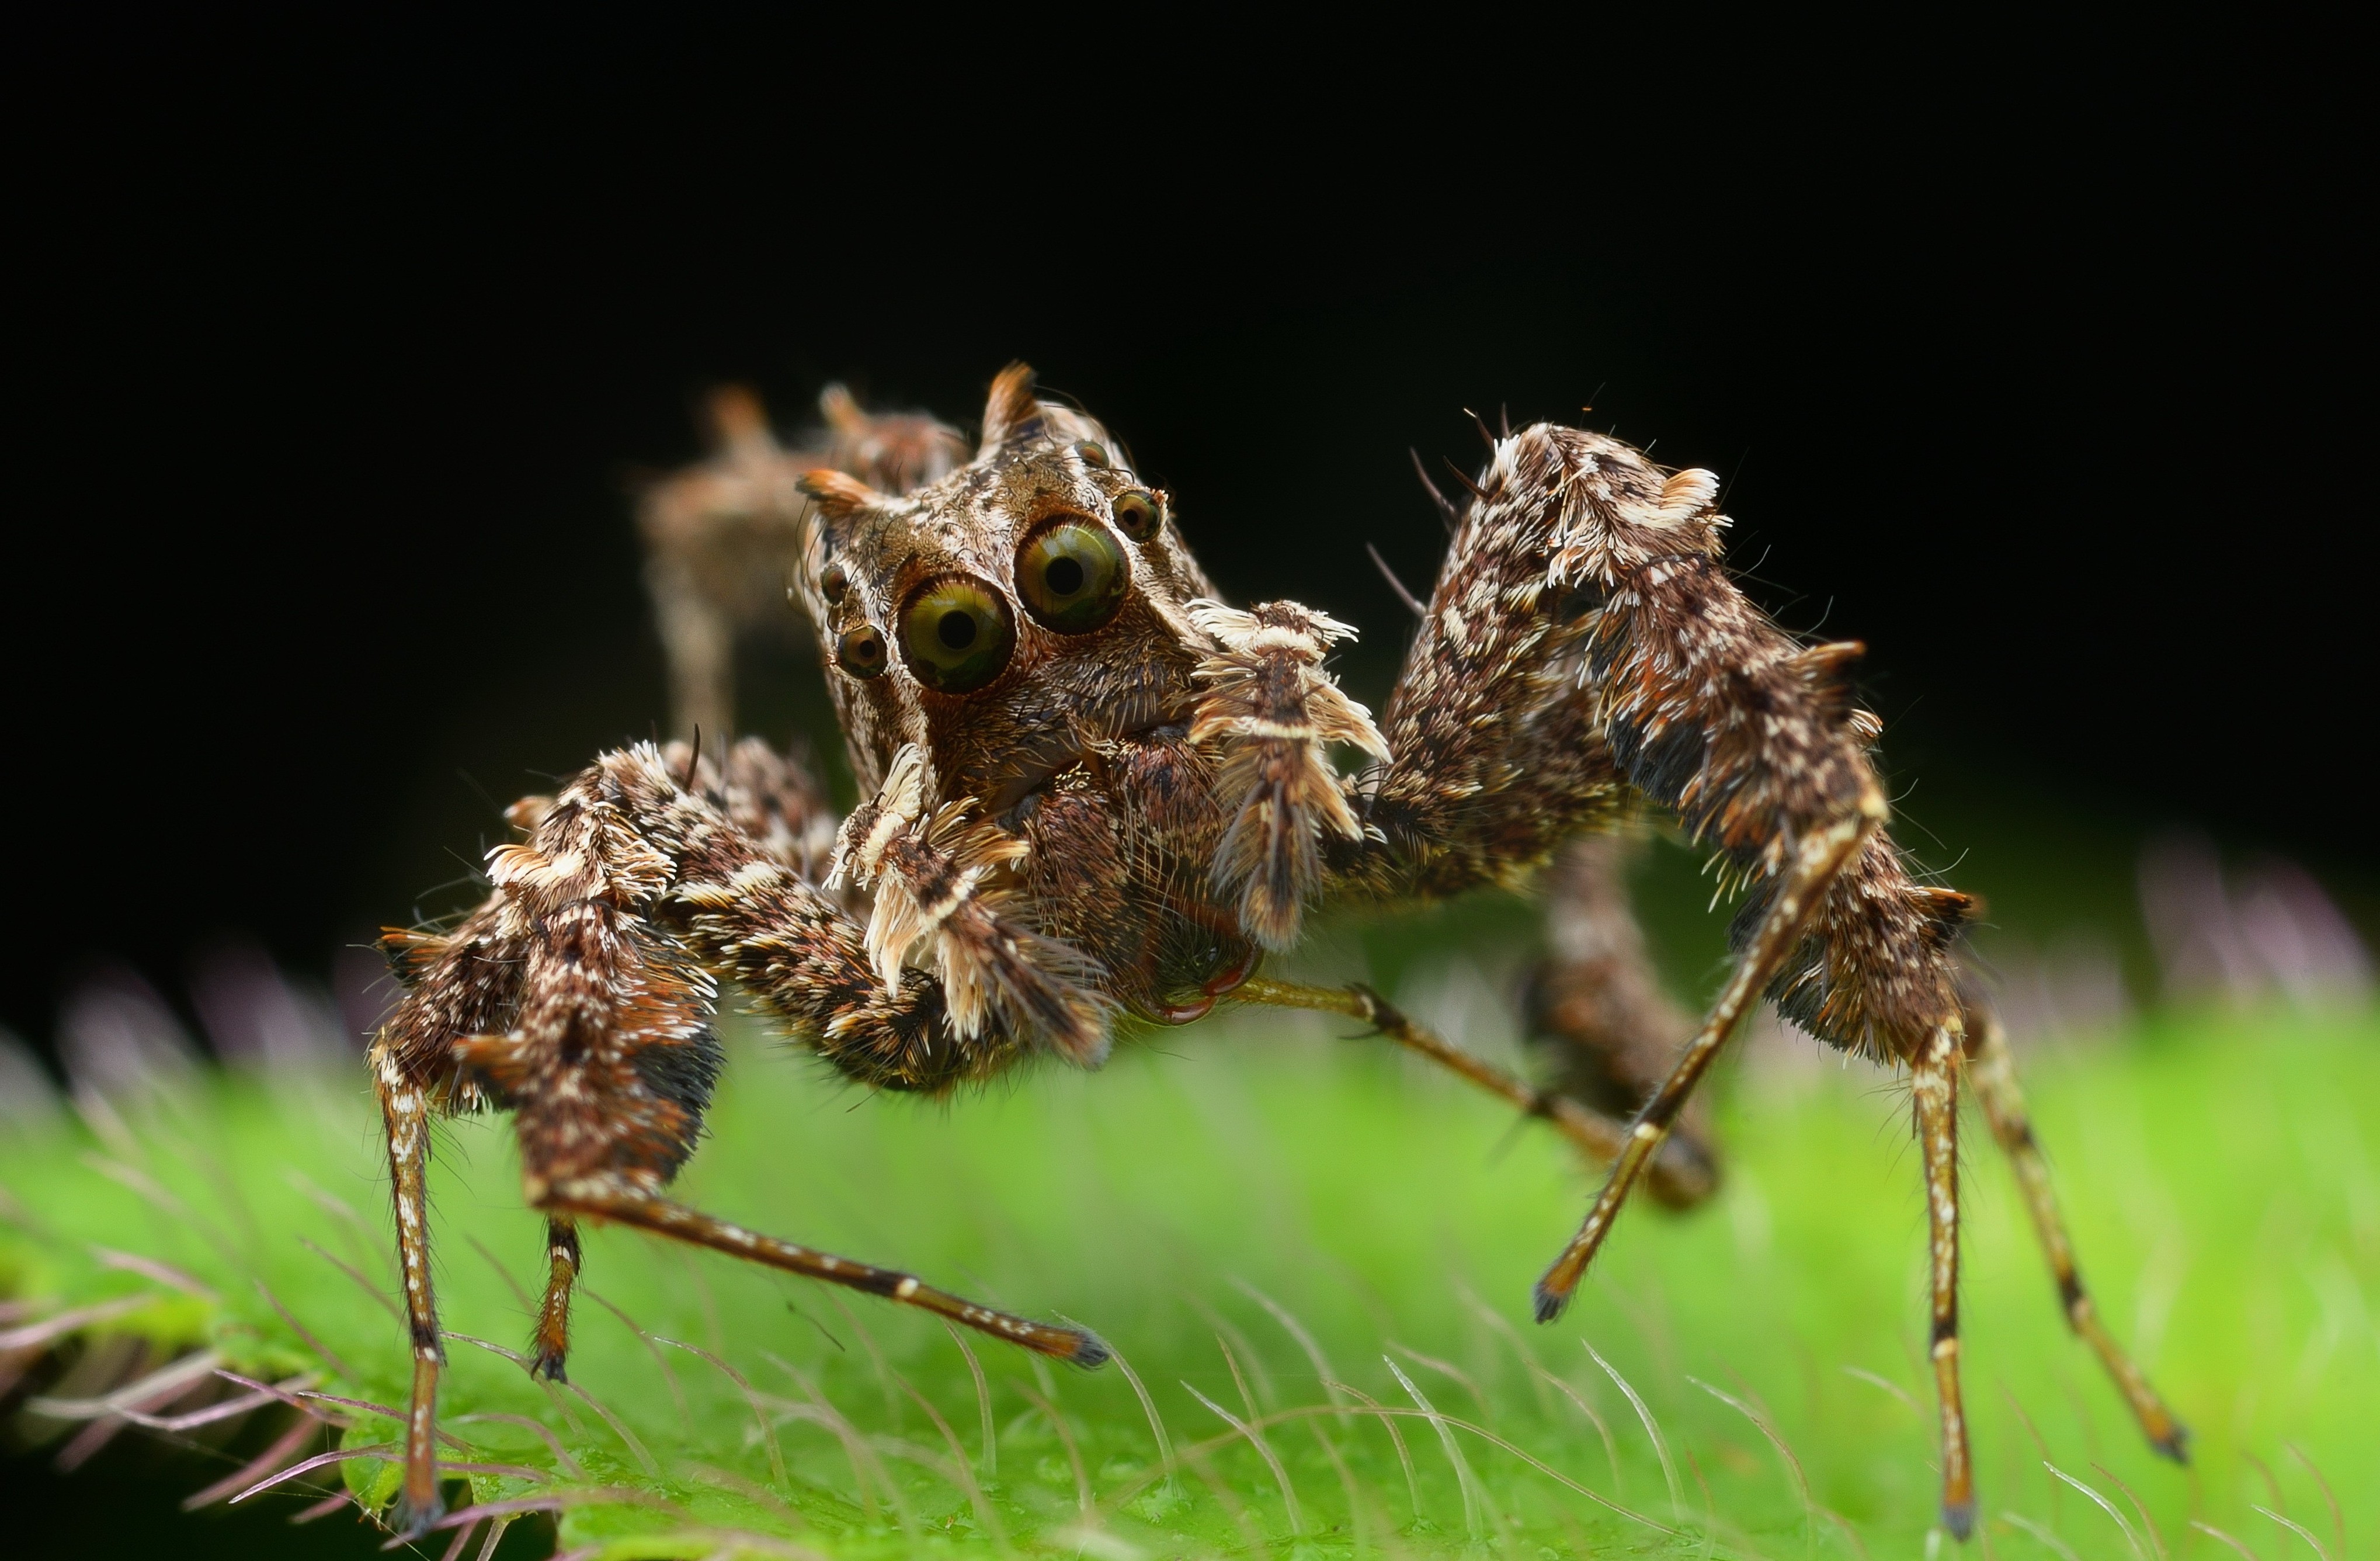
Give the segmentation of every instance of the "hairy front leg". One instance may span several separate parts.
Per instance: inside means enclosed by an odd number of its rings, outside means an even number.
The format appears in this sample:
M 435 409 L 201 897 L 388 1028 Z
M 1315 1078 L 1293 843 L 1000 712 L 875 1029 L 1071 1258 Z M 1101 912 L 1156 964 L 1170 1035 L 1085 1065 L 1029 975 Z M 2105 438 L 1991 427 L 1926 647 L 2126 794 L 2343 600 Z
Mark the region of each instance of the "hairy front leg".
M 452 933 L 391 933 L 387 947 L 408 993 L 374 1043 L 372 1063 L 385 1118 L 415 1366 L 402 1494 L 392 1519 L 403 1533 L 419 1533 L 440 1516 L 434 1421 L 440 1355 L 424 1183 L 431 1113 L 489 1104 L 515 1111 L 527 1202 L 551 1215 L 549 1294 L 539 1325 L 539 1362 L 558 1375 L 566 1351 L 566 1305 L 577 1265 L 576 1224 L 591 1216 L 653 1225 L 655 1201 L 694 1148 L 722 1056 L 710 1030 L 717 994 L 711 966 L 733 972 L 842 1068 L 883 1086 L 932 1091 L 989 1072 L 1017 1054 L 1019 1041 L 995 1024 L 965 1036 L 951 1023 L 940 979 L 914 971 L 893 990 L 883 981 L 856 921 L 801 878 L 803 821 L 783 816 L 805 792 L 788 776 L 770 777 L 760 757 L 739 749 L 726 765 L 645 745 L 606 755 L 552 799 L 532 799 L 513 810 L 528 838 L 491 854 L 492 898 Z M 841 1260 L 802 1267 L 783 1243 L 744 1254 L 870 1289 L 883 1271 Z M 933 1292 L 925 1303 L 1007 1338 L 1016 1319 Z M 695 1232 L 704 1217 L 681 1210 L 677 1233 Z M 1068 1358 L 1089 1360 L 1097 1351 L 1079 1344 Z

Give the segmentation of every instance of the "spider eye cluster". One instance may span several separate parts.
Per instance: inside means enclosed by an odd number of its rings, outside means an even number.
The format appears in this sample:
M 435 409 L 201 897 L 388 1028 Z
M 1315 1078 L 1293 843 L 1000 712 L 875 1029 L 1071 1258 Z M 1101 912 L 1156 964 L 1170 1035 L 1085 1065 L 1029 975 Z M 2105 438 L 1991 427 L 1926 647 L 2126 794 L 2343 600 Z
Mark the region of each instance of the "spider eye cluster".
M 911 591 L 896 615 L 892 638 L 863 619 L 836 636 L 835 663 L 847 675 L 863 679 L 880 676 L 892 665 L 893 644 L 918 682 L 938 692 L 960 696 L 988 687 L 1008 667 L 1015 646 L 1015 624 L 1007 594 L 986 579 L 965 573 L 933 578 Z M 1069 637 L 1092 633 L 1114 620 L 1129 594 L 1133 577 L 1131 558 L 1115 533 L 1141 543 L 1155 539 L 1169 518 L 1163 494 L 1134 486 L 1120 493 L 1111 503 L 1112 526 L 1091 514 L 1068 509 L 1045 517 L 1031 528 L 1016 551 L 1013 577 L 1015 597 L 1037 625 Z M 849 575 L 838 561 L 822 570 L 819 591 L 829 604 L 841 604 L 851 592 Z M 1075 448 L 1087 466 L 1105 468 L 1109 457 L 1101 447 L 1086 442 Z

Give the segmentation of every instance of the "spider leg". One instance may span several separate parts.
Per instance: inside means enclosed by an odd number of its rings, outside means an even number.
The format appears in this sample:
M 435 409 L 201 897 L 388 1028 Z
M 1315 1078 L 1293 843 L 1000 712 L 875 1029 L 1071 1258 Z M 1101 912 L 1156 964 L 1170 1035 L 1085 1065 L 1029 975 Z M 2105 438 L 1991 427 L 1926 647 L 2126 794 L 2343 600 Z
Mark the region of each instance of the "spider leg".
M 1927 1197 L 1930 1265 L 1930 1354 L 1936 1376 L 1941 1442 L 1941 1509 L 1944 1525 L 1956 1540 L 1965 1541 L 1972 1531 L 1975 1508 L 1972 1461 L 1961 1393 L 1958 1306 L 1959 1226 L 1956 1085 L 1961 1034 L 1955 1021 L 1937 1030 L 1912 1064 L 1912 1092 Z
M 904 1290 L 905 1276 L 742 1235 L 660 1197 L 696 1144 L 722 1055 L 710 1030 L 718 992 L 710 966 L 733 974 L 845 1072 L 884 1087 L 934 1090 L 989 1073 L 1018 1054 L 1020 1043 L 997 1022 L 965 1034 L 953 1021 L 939 976 L 911 970 L 896 990 L 882 978 L 861 925 L 802 877 L 805 791 L 783 761 L 747 742 L 722 762 L 646 745 L 604 755 L 558 793 L 515 808 L 529 838 L 491 853 L 492 896 L 452 934 L 392 933 L 385 943 L 408 993 L 373 1043 L 371 1060 L 386 1128 L 415 1369 L 401 1497 L 391 1519 L 403 1534 L 419 1534 L 441 1514 L 434 1438 L 440 1351 L 424 1186 L 431 1113 L 489 1104 L 512 1109 L 521 1151 L 525 1201 L 548 1214 L 551 1277 L 539 1324 L 539 1367 L 559 1375 L 566 1348 L 566 1308 L 577 1264 L 575 1223 L 587 1216 L 624 1220 L 838 1282 L 857 1283 L 999 1335 L 1052 1349 L 1055 1334 L 936 1291 Z M 1007 926 L 963 872 L 926 910 L 990 936 Z M 927 819 L 922 837 L 890 829 L 878 841 L 891 859 L 933 867 L 938 838 Z M 1103 1351 L 1075 1334 L 1068 1357 L 1092 1363 Z
M 1775 885 L 1767 909 L 1701 1027 L 1667 1079 L 1637 1113 L 1626 1144 L 1576 1235 L 1534 1288 L 1537 1321 L 1549 1322 L 1560 1314 L 1632 1189 L 1710 1066 L 1744 1017 L 1785 965 L 1819 911 L 1827 888 L 1882 820 L 1881 797 L 1870 807 L 1806 835 Z
M 818 1280 L 853 1288 L 920 1309 L 1031 1350 L 1093 1368 L 1108 1360 L 1109 1348 L 1087 1330 L 1043 1323 L 981 1305 L 925 1284 L 912 1275 L 846 1259 L 755 1232 L 610 1177 L 589 1177 L 557 1185 L 549 1194 L 548 1206 L 577 1216 L 605 1219 Z
M 1342 1014 L 1370 1026 L 1374 1032 L 1437 1063 L 1508 1103 L 1526 1116 L 1547 1120 L 1584 1154 L 1600 1164 L 1615 1162 L 1631 1145 L 1629 1124 L 1598 1112 L 1564 1093 L 1543 1091 L 1421 1027 L 1365 985 L 1328 989 L 1255 977 L 1245 982 L 1230 994 L 1232 1000 Z M 1715 1185 L 1708 1163 L 1694 1155 L 1673 1153 L 1657 1159 L 1649 1174 L 1663 1201 L 1682 1205 L 1706 1198 Z
M 1364 779 L 1357 796 L 1366 830 L 1356 836 L 1324 836 L 1334 887 L 1388 899 L 1440 898 L 1492 884 L 1522 888 L 1549 858 L 1559 863 L 1547 881 L 1553 957 L 1533 985 L 1533 1023 L 1552 1055 L 1557 1091 L 1531 1094 L 1569 1097 L 1582 1146 L 1602 1165 L 1617 1160 L 1628 1139 L 1619 1123 L 1652 1092 L 1690 1035 L 1690 1023 L 1664 1001 L 1628 902 L 1619 843 L 1606 837 L 1623 823 L 1627 787 L 1605 734 L 1586 661 L 1603 594 L 1559 579 L 1553 567 L 1558 507 L 1541 489 L 1533 502 L 1472 502 L 1462 517 L 1387 708 L 1382 732 L 1390 759 Z M 1715 1189 L 1718 1167 L 1700 1128 L 1694 1123 L 1651 1158 L 1653 1192 L 1666 1204 L 1691 1204 Z
M 485 1096 L 458 1075 L 450 1052 L 450 1038 L 507 1028 L 517 1001 L 521 959 L 531 929 L 517 908 L 497 897 L 485 904 L 448 934 L 389 929 L 381 940 L 394 973 L 407 994 L 398 1012 L 375 1038 L 368 1060 L 383 1120 L 400 1265 L 414 1370 L 407 1432 L 407 1468 L 392 1522 L 400 1533 L 422 1533 L 443 1514 L 434 1453 L 434 1406 L 444 1359 L 432 1276 L 427 1184 L 432 1114 L 481 1104 Z
M 1880 726 L 1852 701 L 1844 670 L 1862 653 L 1855 644 L 1806 645 L 1782 631 L 1738 590 L 1723 566 L 1718 479 L 1706 470 L 1666 470 L 1614 438 L 1542 423 L 1493 441 L 1385 726 L 1399 762 L 1371 787 L 1369 818 L 1390 848 L 1344 870 L 1369 885 L 1441 893 L 1545 858 L 1564 836 L 1609 824 L 1627 790 L 1675 814 L 1688 839 L 1711 848 L 1725 884 L 1743 892 L 1728 982 L 1669 1078 L 1638 1112 L 1628 1142 L 1578 1234 L 1536 1287 L 1540 1319 L 1560 1313 L 1634 1183 L 1746 1011 L 1763 998 L 1824 1043 L 1915 1070 L 1962 1031 L 1956 942 L 1974 905 L 1966 896 L 1918 882 L 1884 828 L 1888 811 L 1868 752 Z M 1954 1375 L 1944 1380 L 1945 1518 L 1955 1524 L 1972 1500 Z M 1955 1260 L 1941 1265 L 1945 1304 L 1954 1296 Z M 1936 1201 L 1946 1220 L 1957 1215 L 1953 1194 Z
M 1694 1032 L 1694 1021 L 1665 994 L 1633 911 L 1626 871 L 1642 842 L 1618 834 L 1582 835 L 1561 848 L 1543 877 L 1549 955 L 1531 975 L 1525 1006 L 1532 1051 L 1547 1067 L 1552 1087 L 1609 1116 L 1630 1119 L 1660 1083 Z M 1679 1207 L 1680 1177 L 1663 1174 L 1663 1166 L 1691 1160 L 1698 1169 L 1693 1184 L 1705 1193 L 1716 1189 L 1719 1169 L 1702 1096 L 1692 1100 L 1655 1159 L 1648 1189 L 1662 1202 Z
M 535 1329 L 532 1375 L 548 1381 L 565 1382 L 569 1335 L 569 1319 L 572 1296 L 582 1264 L 582 1255 L 576 1226 L 569 1218 L 550 1213 L 547 1225 L 547 1249 L 549 1274 Z
M 434 1430 L 437 1386 L 444 1360 L 431 1266 L 426 1177 L 429 1156 L 429 1103 L 419 1082 L 407 1077 L 377 1047 L 374 1061 L 375 1090 L 382 1111 L 397 1228 L 397 1245 L 414 1368 L 407 1428 L 407 1455 L 402 1488 L 390 1522 L 396 1532 L 408 1535 L 424 1533 L 444 1514 L 436 1474 Z
M 2159 1397 L 2143 1372 L 2108 1333 L 2082 1284 L 2058 1206 L 2046 1161 L 2034 1133 L 2001 1023 L 1989 1008 L 1976 1003 L 1969 1007 L 1967 1069 L 1995 1140 L 2010 1160 L 2058 1294 L 2062 1311 L 2071 1330 L 2091 1346 L 2125 1398 L 2155 1450 L 2186 1464 L 2188 1432 Z

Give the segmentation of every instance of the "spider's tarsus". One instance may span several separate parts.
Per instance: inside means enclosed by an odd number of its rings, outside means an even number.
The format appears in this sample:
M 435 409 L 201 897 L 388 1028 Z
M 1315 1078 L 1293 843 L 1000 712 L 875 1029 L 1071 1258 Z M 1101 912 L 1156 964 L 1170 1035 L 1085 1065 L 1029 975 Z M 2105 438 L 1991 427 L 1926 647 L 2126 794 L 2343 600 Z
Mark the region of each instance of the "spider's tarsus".
M 2188 1427 L 2176 1423 L 2168 1436 L 2151 1439 L 2151 1445 L 2155 1452 L 2180 1465 L 2187 1466 L 2191 1462 L 2188 1448 L 2190 1434 Z
M 1568 1294 L 1552 1292 L 1542 1280 L 1532 1287 L 1533 1313 L 1536 1322 L 1541 1324 L 1549 1323 L 1559 1319 L 1567 1308 L 1571 1298 Z
M 1087 1330 L 1076 1330 L 1076 1342 L 1071 1353 L 1063 1358 L 1071 1364 L 1088 1370 L 1096 1370 L 1104 1365 L 1111 1357 L 1112 1351 L 1099 1336 Z
M 1941 1510 L 1941 1518 L 1943 1526 L 1955 1541 L 1964 1543 L 1971 1537 L 1973 1530 L 1976 1506 L 1973 1497 L 1957 1503 L 1945 1503 Z
M 388 1529 L 397 1543 L 417 1541 L 425 1537 L 448 1513 L 443 1497 L 433 1496 L 425 1506 L 416 1509 L 401 1493 L 388 1510 L 386 1520 Z

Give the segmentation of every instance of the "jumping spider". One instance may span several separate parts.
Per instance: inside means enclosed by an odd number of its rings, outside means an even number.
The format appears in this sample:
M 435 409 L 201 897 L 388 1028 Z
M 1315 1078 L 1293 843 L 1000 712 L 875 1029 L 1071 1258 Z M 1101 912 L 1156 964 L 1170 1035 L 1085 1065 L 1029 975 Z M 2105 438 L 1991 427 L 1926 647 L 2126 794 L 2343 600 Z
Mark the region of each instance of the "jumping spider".
M 1680 1204 L 1708 1195 L 1716 1172 L 1699 1135 L 1673 1132 L 1695 1087 L 1750 1007 L 1763 998 L 1827 1043 L 1908 1069 L 1927 1194 L 1944 1526 L 1964 1539 L 1975 1509 L 1958 1365 L 1956 1091 L 1962 1070 L 2017 1170 L 2070 1325 L 2097 1351 L 2155 1446 L 2180 1458 L 2185 1433 L 2099 1323 L 2077 1274 L 1997 1021 L 1958 959 L 1970 898 L 1913 879 L 1892 838 L 1868 750 L 1879 728 L 1845 687 L 1858 645 L 1797 643 L 1742 596 L 1723 567 L 1713 475 L 1661 469 L 1612 437 L 1542 423 L 1500 437 L 1460 506 L 1440 498 L 1452 543 L 1381 723 L 1345 696 L 1324 664 L 1351 628 L 1296 603 L 1225 606 L 1189 552 L 1172 507 L 1096 421 L 1036 396 L 1021 364 L 995 379 L 973 458 L 939 425 L 845 414 L 832 465 L 783 483 L 784 453 L 753 439 L 656 494 L 647 511 L 658 587 L 715 540 L 722 515 L 788 548 L 864 801 L 838 824 L 813 777 L 759 740 L 626 747 L 510 813 L 523 838 L 490 853 L 491 896 L 449 932 L 390 932 L 385 944 L 407 993 L 370 1054 L 386 1129 L 415 1364 L 398 1529 L 417 1532 L 440 1512 L 433 1412 L 443 1354 L 431 1288 L 424 1182 L 431 1114 L 495 1105 L 515 1112 L 528 1201 L 548 1217 L 551 1274 L 536 1330 L 535 1371 L 562 1377 L 581 1220 L 611 1220 L 877 1295 L 1087 1367 L 1109 1353 L 1092 1334 L 982 1307 L 910 1276 L 759 1235 L 672 1201 L 663 1190 L 693 1149 L 722 1058 L 711 1031 L 720 982 L 729 981 L 847 1076 L 879 1089 L 939 1093 L 1042 1052 L 1097 1067 L 1120 1023 L 1183 1025 L 1226 999 L 1345 1014 L 1545 1119 L 1610 1172 L 1577 1234 L 1535 1287 L 1536 1317 L 1558 1317 L 1633 1187 Z M 1425 899 L 1524 878 L 1560 855 L 1548 889 L 1558 936 L 1538 1018 L 1563 1050 L 1560 1088 L 1540 1091 L 1425 1031 L 1369 990 L 1301 987 L 1257 973 L 1323 898 Z M 1593 845 L 1644 806 L 1669 811 L 1743 891 L 1731 972 L 1706 1018 L 1687 1034 L 1651 994 L 1608 850 Z M 677 664 L 682 699 L 722 675 Z M 1355 774 L 1333 768 L 1334 746 L 1366 756 Z

